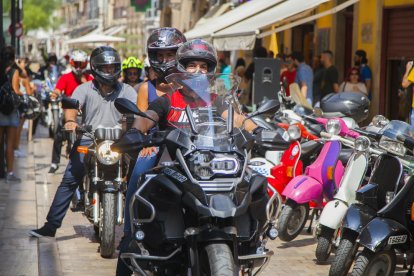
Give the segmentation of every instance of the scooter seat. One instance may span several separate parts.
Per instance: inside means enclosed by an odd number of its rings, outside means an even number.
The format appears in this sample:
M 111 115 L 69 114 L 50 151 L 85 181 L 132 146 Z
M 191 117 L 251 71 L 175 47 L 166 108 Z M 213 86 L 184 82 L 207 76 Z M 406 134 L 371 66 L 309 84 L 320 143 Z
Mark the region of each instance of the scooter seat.
M 340 153 L 338 159 L 339 160 L 344 164 L 344 166 L 346 165 L 354 150 L 349 148 L 342 148 Z
M 308 157 L 314 153 L 322 147 L 322 145 L 315 141 L 311 140 L 301 144 L 301 150 L 302 158 L 304 158 Z

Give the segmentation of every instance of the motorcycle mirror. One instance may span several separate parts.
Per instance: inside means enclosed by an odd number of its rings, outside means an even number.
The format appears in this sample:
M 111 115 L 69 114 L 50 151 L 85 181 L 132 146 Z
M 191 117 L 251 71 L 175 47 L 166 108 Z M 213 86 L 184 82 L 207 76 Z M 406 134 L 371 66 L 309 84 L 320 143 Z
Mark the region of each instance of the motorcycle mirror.
M 134 114 L 148 119 L 154 122 L 154 123 L 158 123 L 155 120 L 150 117 L 145 113 L 139 110 L 135 103 L 125 98 L 117 98 L 114 103 L 115 106 L 118 111 L 122 114 Z
M 80 105 L 78 101 L 78 100 L 72 98 L 64 97 L 61 102 L 63 110 L 64 109 L 79 109 Z
M 280 104 L 277 100 L 272 99 L 274 100 L 269 100 L 265 102 L 265 103 L 261 105 L 255 113 L 261 114 L 266 113 L 274 113 L 279 110 Z

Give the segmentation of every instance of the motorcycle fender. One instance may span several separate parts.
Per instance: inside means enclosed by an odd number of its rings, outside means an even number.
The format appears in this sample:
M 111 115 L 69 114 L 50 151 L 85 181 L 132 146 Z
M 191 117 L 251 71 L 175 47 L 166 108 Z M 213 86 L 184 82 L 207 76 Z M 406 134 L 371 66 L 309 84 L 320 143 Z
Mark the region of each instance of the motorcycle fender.
M 358 233 L 360 233 L 365 226 L 376 216 L 376 211 L 370 207 L 362 204 L 356 203 L 355 204 L 351 204 L 348 209 L 344 218 L 343 217 L 342 228 L 344 228 L 349 229 Z
M 319 224 L 330 228 L 335 230 L 339 228 L 343 218 L 344 218 L 346 213 L 347 213 L 348 207 L 345 203 L 337 199 L 335 199 L 327 203 L 322 212 L 319 219 Z
M 403 250 L 408 250 L 410 247 L 411 236 L 409 232 L 406 227 L 395 221 L 390 219 L 376 217 L 363 229 L 357 241 L 363 246 L 374 252 L 376 252 L 393 248 L 398 248 Z
M 283 191 L 282 195 L 294 201 L 299 204 L 306 203 L 312 201 L 322 202 L 323 198 L 322 190 L 322 186 L 320 182 L 313 178 L 305 175 L 301 175 L 296 177 L 290 181 Z

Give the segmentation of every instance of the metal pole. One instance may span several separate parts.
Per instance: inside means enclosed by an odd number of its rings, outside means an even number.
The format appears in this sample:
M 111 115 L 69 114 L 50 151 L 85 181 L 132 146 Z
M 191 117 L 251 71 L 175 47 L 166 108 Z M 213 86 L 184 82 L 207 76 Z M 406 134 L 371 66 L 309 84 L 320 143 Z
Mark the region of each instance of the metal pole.
M 18 0 L 17 3 L 16 21 L 16 23 L 20 23 L 21 19 L 22 0 Z M 20 44 L 20 38 L 21 37 L 17 38 L 16 51 L 17 56 L 20 58 L 20 51 L 21 53 Z
M 0 23 L 0 49 L 4 47 L 5 44 L 3 32 L 3 1 L 0 1 L 0 18 L 1 16 Z
M 11 46 L 16 49 L 16 2 L 15 0 L 11 0 Z

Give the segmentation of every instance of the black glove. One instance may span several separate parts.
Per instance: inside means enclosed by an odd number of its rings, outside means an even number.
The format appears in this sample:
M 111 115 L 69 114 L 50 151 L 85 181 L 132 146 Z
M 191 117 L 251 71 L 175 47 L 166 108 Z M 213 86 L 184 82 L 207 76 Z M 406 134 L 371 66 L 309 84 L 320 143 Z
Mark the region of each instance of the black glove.
M 140 131 L 135 128 L 131 128 L 117 141 L 111 145 L 111 150 L 122 153 L 137 151 L 141 150 L 144 146 L 148 139 L 147 136 Z

